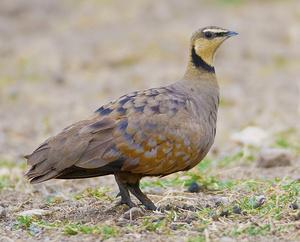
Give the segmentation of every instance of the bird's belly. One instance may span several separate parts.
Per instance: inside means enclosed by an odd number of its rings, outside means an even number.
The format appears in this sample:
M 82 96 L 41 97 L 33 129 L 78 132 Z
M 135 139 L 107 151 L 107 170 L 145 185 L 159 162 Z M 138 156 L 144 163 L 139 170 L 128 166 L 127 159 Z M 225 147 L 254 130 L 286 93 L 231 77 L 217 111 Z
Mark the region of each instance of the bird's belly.
M 170 133 L 167 140 L 159 145 L 150 149 L 146 144 L 143 148 L 143 153 L 132 155 L 133 153 L 127 158 L 122 170 L 145 175 L 165 175 L 179 171 L 190 169 L 201 161 L 207 153 L 213 141 L 213 137 L 207 135 L 198 127 L 185 129 L 184 131 L 174 133 Z

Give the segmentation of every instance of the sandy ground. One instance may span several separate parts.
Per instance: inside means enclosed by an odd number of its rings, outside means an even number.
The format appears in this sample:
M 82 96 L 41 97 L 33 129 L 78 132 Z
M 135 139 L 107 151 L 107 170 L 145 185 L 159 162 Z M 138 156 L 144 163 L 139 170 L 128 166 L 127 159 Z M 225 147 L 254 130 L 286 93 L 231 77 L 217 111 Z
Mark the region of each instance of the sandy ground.
M 240 33 L 238 37 L 227 42 L 218 53 L 215 64 L 220 85 L 222 98 L 218 121 L 218 130 L 215 145 L 210 156 L 217 160 L 241 147 L 232 140 L 232 135 L 249 126 L 258 126 L 269 136 L 266 142 L 257 147 L 256 151 L 275 142 L 280 134 L 293 143 L 299 143 L 300 123 L 300 81 L 299 77 L 300 61 L 300 2 L 296 0 L 284 1 L 204 1 L 184 1 L 176 0 L 166 1 L 134 0 L 129 2 L 125 1 L 94 0 L 90 1 L 28 0 L 0 1 L 0 159 L 10 162 L 22 163 L 22 155 L 29 153 L 46 138 L 56 133 L 69 124 L 86 117 L 103 104 L 129 91 L 168 84 L 178 80 L 184 72 L 188 53 L 189 38 L 196 29 L 208 25 L 222 26 Z M 8 216 L 0 221 L 1 227 L 0 232 L 4 239 L 22 240 L 85 241 L 100 239 L 86 235 L 78 235 L 71 237 L 49 231 L 32 236 L 21 230 L 12 229 L 17 213 L 22 210 L 45 207 L 45 198 L 54 193 L 63 198 L 63 202 L 52 207 L 51 220 L 62 220 L 104 223 L 116 223 L 127 208 L 112 209 L 110 201 L 96 201 L 90 198 L 84 203 L 72 200 L 72 196 L 91 186 L 101 185 L 111 187 L 110 196 L 115 195 L 116 187 L 112 178 L 98 178 L 81 181 L 51 181 L 44 185 L 31 187 L 22 177 L 24 167 L 15 169 L 16 183 L 13 189 L 1 190 L 1 204 L 8 209 Z M 222 179 L 270 179 L 276 177 L 298 179 L 300 168 L 299 154 L 295 152 L 291 167 L 263 169 L 252 164 L 233 166 L 212 170 L 211 175 L 218 175 Z M 140 241 L 177 241 L 186 240 L 196 233 L 188 230 L 166 234 L 129 233 L 109 240 Z M 158 192 L 160 198 L 152 197 L 156 202 L 171 191 L 166 190 Z M 187 195 L 197 199 L 210 201 L 210 196 Z M 283 240 L 274 236 L 269 240 Z M 177 188 L 184 195 L 184 188 Z M 3 167 L 2 174 L 8 170 Z

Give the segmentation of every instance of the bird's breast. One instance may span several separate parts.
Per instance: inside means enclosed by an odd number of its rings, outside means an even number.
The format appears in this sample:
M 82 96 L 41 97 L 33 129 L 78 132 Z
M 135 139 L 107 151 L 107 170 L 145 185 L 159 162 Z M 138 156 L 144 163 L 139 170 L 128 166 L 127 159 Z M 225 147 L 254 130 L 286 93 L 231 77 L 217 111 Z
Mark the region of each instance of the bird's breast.
M 187 168 L 192 167 L 199 162 L 208 151 L 213 141 L 213 135 L 208 133 L 203 124 L 194 118 L 186 118 L 178 122 L 170 120 L 165 126 L 159 128 L 159 130 L 155 130 L 155 124 L 150 132 L 146 132 L 142 129 L 138 131 L 131 137 L 124 137 L 120 136 L 117 146 L 121 153 L 126 157 L 126 161 L 122 169 L 134 173 L 149 175 L 163 175 L 187 169 Z

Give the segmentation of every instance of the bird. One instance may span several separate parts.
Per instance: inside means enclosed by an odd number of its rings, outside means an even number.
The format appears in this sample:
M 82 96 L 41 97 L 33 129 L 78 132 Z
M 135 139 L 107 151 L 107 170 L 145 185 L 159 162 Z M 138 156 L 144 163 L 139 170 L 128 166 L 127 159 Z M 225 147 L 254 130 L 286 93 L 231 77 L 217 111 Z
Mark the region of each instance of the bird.
M 30 154 L 25 156 L 29 168 L 26 174 L 31 184 L 39 183 L 52 179 L 76 179 L 110 175 L 114 175 L 119 191 L 120 200 L 117 204 L 125 204 L 130 208 L 137 206 L 131 199 L 131 194 L 135 196 L 147 210 L 157 210 L 156 205 L 140 190 L 140 182 L 143 177 L 150 176 L 162 177 L 176 172 L 189 170 L 198 164 L 207 154 L 213 144 L 216 133 L 217 114 L 219 103 L 219 88 L 213 63 L 216 50 L 228 38 L 237 35 L 237 32 L 214 26 L 210 26 L 199 29 L 193 33 L 190 42 L 188 63 L 183 77 L 170 85 L 128 93 L 100 107 L 88 118 L 70 125 L 54 136 L 49 138 Z

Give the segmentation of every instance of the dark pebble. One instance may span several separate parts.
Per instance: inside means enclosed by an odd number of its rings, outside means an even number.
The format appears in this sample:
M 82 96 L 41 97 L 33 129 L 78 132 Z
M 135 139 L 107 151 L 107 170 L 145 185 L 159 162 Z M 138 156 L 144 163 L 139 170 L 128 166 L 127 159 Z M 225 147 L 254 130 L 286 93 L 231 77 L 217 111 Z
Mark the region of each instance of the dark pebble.
M 235 205 L 232 210 L 233 212 L 233 213 L 237 214 L 241 214 L 242 212 L 241 208 L 239 206 Z
M 299 205 L 296 203 L 292 203 L 290 206 L 291 209 L 295 210 L 299 209 Z
M 256 197 L 255 200 L 256 200 L 254 204 L 253 208 L 255 208 L 255 209 L 260 207 L 265 203 L 266 199 L 264 195 L 260 195 Z
M 201 188 L 196 182 L 195 182 L 191 183 L 191 184 L 188 189 L 188 192 L 195 193 L 196 193 L 200 192 Z

